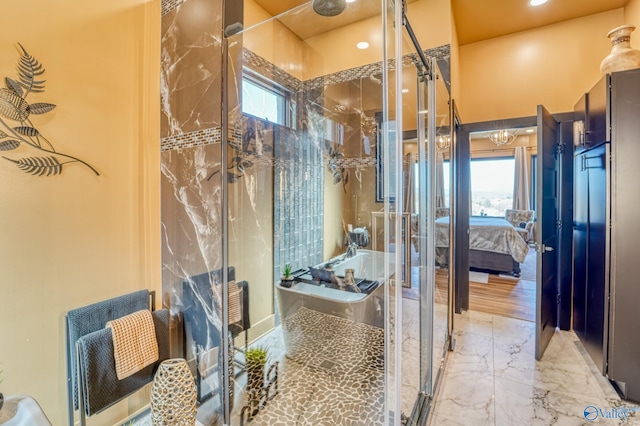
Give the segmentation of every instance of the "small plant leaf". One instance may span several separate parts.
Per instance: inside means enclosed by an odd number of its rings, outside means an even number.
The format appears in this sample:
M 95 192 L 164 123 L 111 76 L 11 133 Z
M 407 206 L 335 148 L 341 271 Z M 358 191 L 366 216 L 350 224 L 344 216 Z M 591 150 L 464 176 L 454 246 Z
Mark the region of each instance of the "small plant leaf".
M 33 157 L 23 158 L 19 160 L 14 160 L 4 157 L 3 158 L 15 163 L 18 167 L 20 169 L 27 173 L 37 176 L 42 176 L 46 174 L 47 176 L 60 174 L 62 170 L 62 164 L 58 161 L 56 157 L 50 156 L 46 157 Z
M 39 131 L 36 129 L 32 127 L 26 126 L 18 126 L 20 127 L 15 127 L 14 130 L 18 133 L 25 136 L 39 136 Z
M 43 114 L 52 110 L 56 107 L 56 105 L 48 103 L 35 103 L 30 105 L 30 113 L 33 114 Z
M 19 96 L 22 97 L 24 93 L 22 87 L 15 81 L 8 77 L 5 77 L 5 84 L 6 88 L 12 91 Z
M 230 172 L 228 174 L 228 179 L 227 179 L 229 183 L 236 183 L 238 180 L 240 176 Z
M 242 166 L 245 168 L 249 168 L 253 166 L 253 162 L 249 160 L 246 160 L 242 161 Z
M 273 150 L 271 146 L 267 145 L 263 145 L 263 152 L 272 152 Z
M 0 142 L 0 151 L 8 151 L 13 150 L 19 147 L 20 143 L 20 141 L 12 139 L 11 139 Z
M 0 139 L 3 139 L 8 137 L 9 135 L 2 131 L 0 131 Z

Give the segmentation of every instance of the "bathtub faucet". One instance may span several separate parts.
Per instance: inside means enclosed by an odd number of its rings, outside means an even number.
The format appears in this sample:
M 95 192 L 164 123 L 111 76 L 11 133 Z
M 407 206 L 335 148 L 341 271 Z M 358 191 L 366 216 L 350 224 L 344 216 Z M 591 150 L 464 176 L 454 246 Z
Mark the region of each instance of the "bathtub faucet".
M 358 244 L 352 241 L 349 245 L 346 252 L 345 257 L 346 258 L 354 257 L 357 254 Z

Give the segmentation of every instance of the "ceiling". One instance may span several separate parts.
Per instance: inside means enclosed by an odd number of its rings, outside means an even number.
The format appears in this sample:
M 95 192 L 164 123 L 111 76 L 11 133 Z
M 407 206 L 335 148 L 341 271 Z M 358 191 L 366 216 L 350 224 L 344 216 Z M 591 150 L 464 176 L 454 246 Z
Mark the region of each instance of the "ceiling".
M 453 12 L 458 34 L 458 43 L 462 45 L 535 28 L 594 14 L 621 8 L 630 0 L 550 0 L 545 4 L 535 7 L 528 6 L 528 0 L 451 0 Z
M 630 0 L 549 0 L 546 4 L 536 7 L 528 6 L 528 0 L 451 0 L 452 8 L 458 34 L 458 43 L 462 45 L 535 28 L 623 7 Z M 254 0 L 257 4 L 273 16 L 277 16 L 307 3 L 308 5 L 281 17 L 280 21 L 303 40 L 308 38 L 354 22 L 354 15 L 360 20 L 379 14 L 379 5 L 378 1 L 362 0 L 347 4 L 347 9 L 340 16 L 320 20 L 314 19 L 310 26 L 308 15 L 313 13 L 309 0 Z M 410 3 L 408 9 L 410 17 L 411 8 Z

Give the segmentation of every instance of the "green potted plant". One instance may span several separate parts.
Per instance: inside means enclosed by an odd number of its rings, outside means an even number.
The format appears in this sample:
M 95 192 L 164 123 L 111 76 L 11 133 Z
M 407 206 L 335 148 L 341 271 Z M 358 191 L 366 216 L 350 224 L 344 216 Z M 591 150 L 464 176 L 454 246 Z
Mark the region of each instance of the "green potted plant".
M 262 346 L 258 346 L 247 349 L 246 354 L 247 384 L 247 389 L 250 396 L 260 398 L 264 385 L 265 368 L 267 363 L 268 353 L 266 348 Z
M 288 263 L 284 265 L 283 270 L 283 274 L 281 280 L 281 286 L 286 288 L 290 288 L 292 286 L 293 282 L 292 269 L 292 264 Z

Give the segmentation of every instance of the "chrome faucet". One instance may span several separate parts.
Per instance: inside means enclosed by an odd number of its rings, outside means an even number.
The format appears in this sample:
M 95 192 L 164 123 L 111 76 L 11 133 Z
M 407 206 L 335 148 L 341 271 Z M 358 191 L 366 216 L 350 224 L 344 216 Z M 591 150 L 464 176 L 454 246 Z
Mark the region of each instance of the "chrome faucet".
M 354 257 L 357 254 L 358 244 L 354 242 L 351 242 L 348 247 L 346 252 L 345 257 L 346 258 Z

